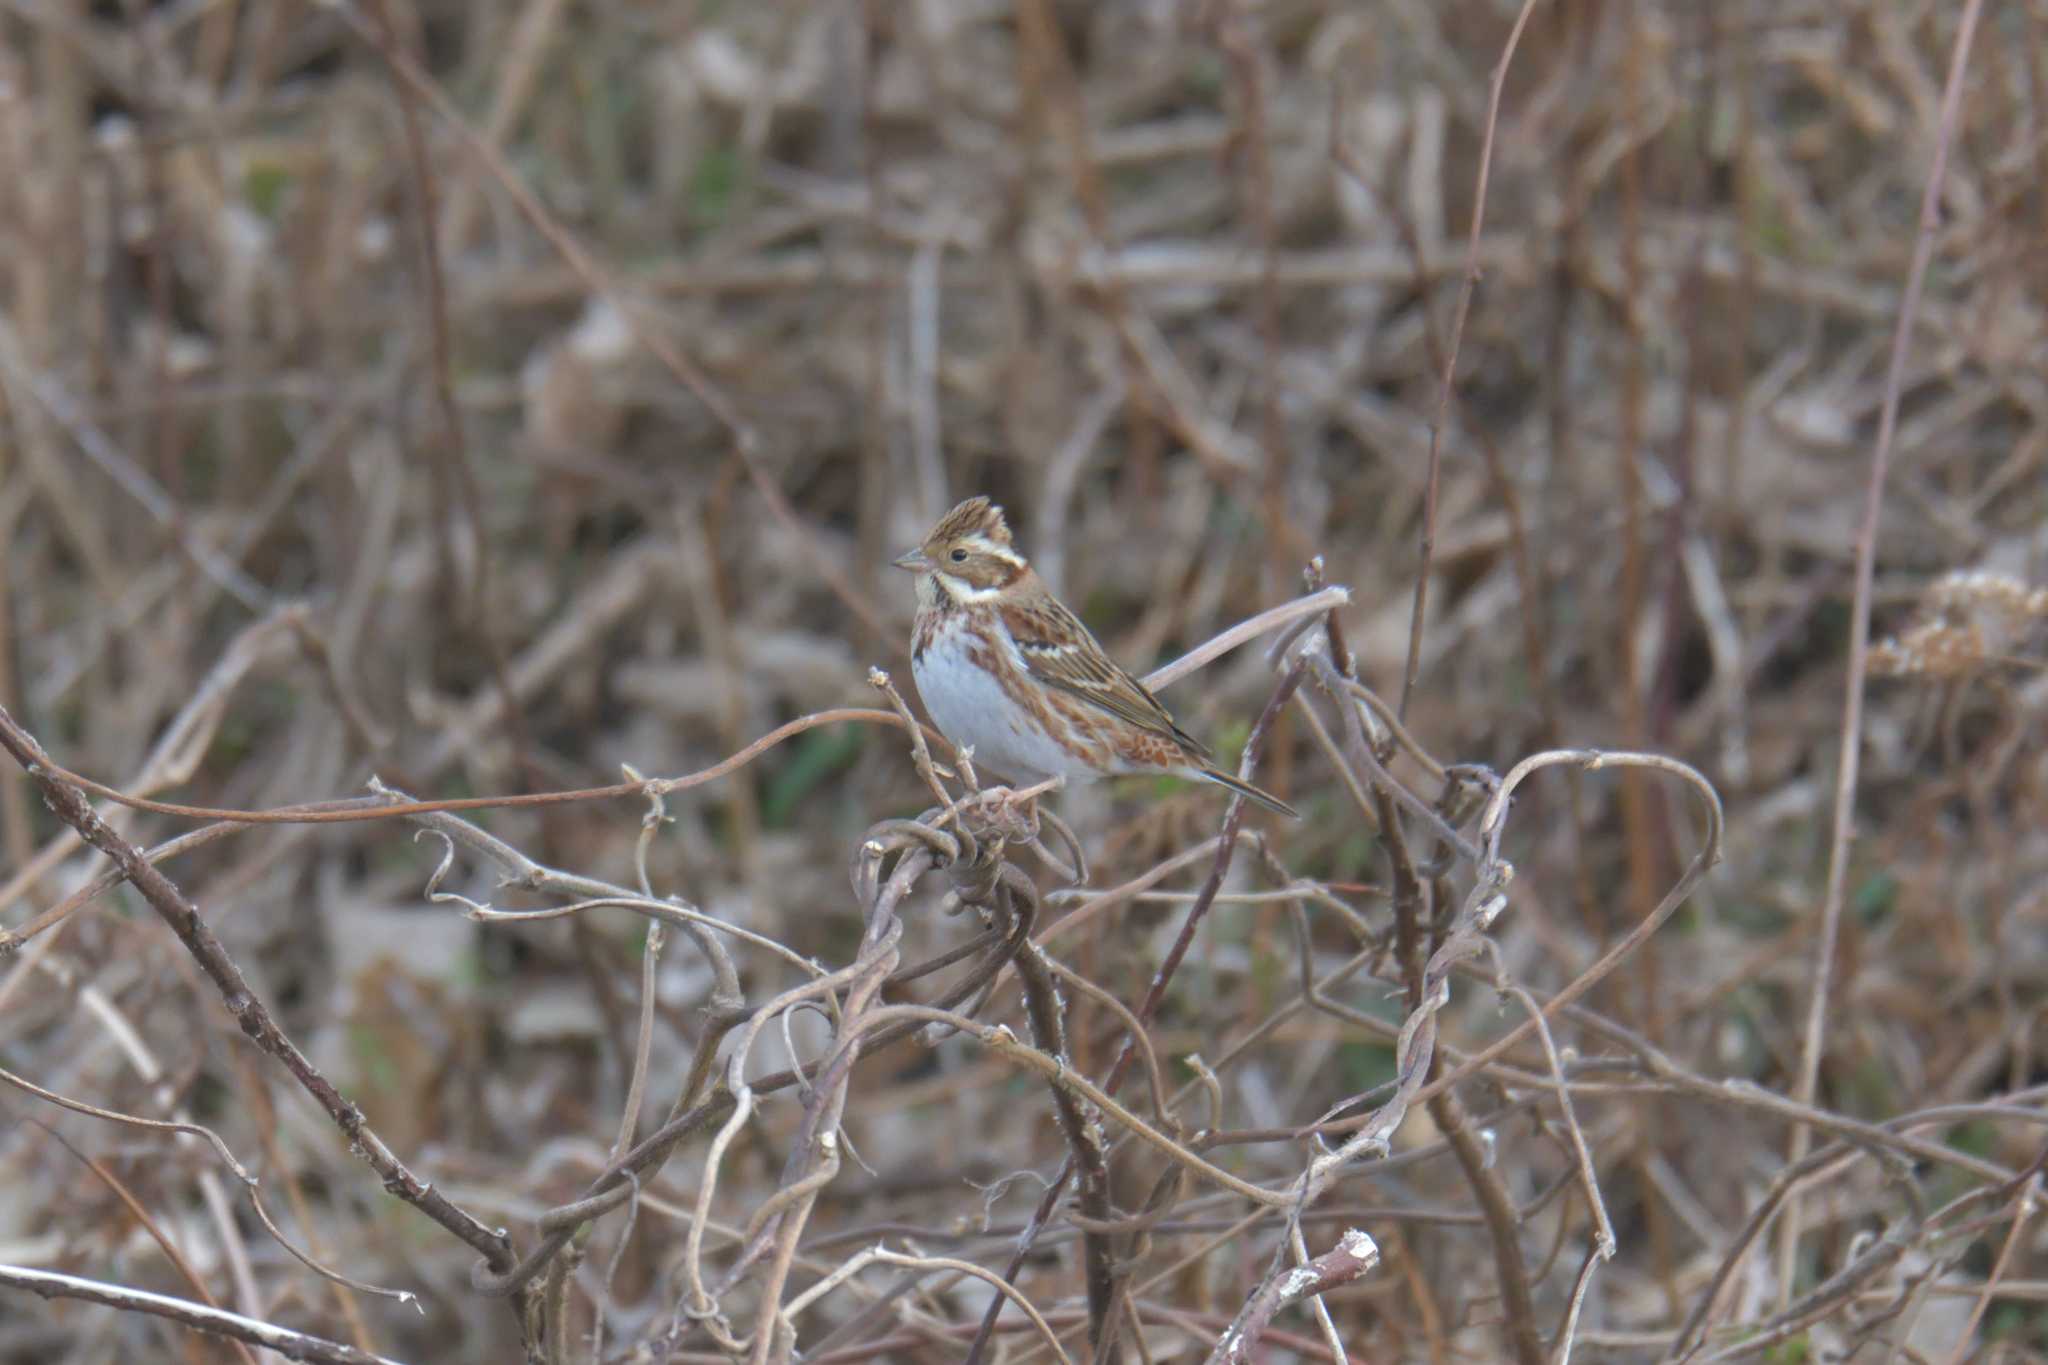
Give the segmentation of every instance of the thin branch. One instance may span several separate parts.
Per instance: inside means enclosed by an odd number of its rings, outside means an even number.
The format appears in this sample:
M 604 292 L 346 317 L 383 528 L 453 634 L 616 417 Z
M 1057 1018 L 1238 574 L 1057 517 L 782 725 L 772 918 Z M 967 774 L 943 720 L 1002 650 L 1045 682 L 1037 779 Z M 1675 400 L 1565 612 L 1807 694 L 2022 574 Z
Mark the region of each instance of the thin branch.
M 104 822 L 76 788 L 54 776 L 47 752 L 1 708 L 0 743 L 35 780 L 50 808 L 88 842 L 117 863 L 130 881 L 186 948 L 214 984 L 230 1014 L 256 1045 L 282 1063 L 336 1124 L 352 1150 L 376 1170 L 387 1190 L 410 1204 L 478 1252 L 493 1270 L 509 1269 L 513 1260 L 509 1240 L 457 1207 L 425 1181 L 420 1180 L 390 1152 L 353 1103 L 346 1099 L 285 1035 L 193 903 L 132 844 Z
M 1480 257 L 1481 232 L 1490 179 L 1493 150 L 1503 89 L 1512 59 L 1537 0 L 1523 0 L 1490 79 L 1464 267 L 1430 431 L 1423 521 L 1402 691 L 1397 713 L 1404 721 L 1419 673 L 1421 644 L 1435 543 L 1442 432 L 1448 418 L 1462 338 L 1473 294 L 1481 274 Z
M 385 1357 L 188 1300 L 63 1274 L 0 1264 L 0 1287 L 29 1291 L 46 1299 L 73 1298 L 103 1304 L 122 1310 L 163 1317 L 196 1330 L 269 1349 L 290 1359 L 329 1365 L 399 1365 Z
M 1848 877 L 1860 759 L 1875 559 L 1884 492 L 1916 317 L 1934 247 L 1949 147 L 1954 137 L 1969 53 L 1982 5 L 1981 0 L 1965 0 L 1953 45 L 1932 158 L 1921 201 L 1918 230 L 1896 322 L 1856 545 L 1856 565 L 1828 870 L 1810 979 L 1808 1007 L 1794 1097 L 1809 1104 L 1815 1096 L 1832 1000 L 1833 971 Z M 1791 1294 L 1793 1260 L 1803 1221 L 1796 1200 L 1780 1227 L 1779 1274 L 1781 1303 Z M 1794 1130 L 1788 1160 L 1795 1165 L 1805 1154 L 1811 1138 L 1804 1127 Z
M 1252 1359 L 1266 1327 L 1277 1312 L 1293 1303 L 1351 1282 L 1370 1272 L 1380 1259 L 1379 1247 L 1367 1233 L 1351 1228 L 1342 1235 L 1334 1248 L 1283 1276 L 1270 1277 L 1244 1306 L 1208 1356 L 1209 1365 L 1236 1365 Z

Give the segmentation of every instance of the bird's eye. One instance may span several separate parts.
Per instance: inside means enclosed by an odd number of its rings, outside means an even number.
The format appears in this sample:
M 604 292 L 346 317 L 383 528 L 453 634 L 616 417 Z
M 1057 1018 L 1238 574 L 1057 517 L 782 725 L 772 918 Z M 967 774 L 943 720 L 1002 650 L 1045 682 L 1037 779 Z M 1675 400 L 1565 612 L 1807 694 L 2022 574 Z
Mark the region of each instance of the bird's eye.
M 962 548 L 956 548 L 951 553 L 950 557 L 953 562 L 958 563 L 964 563 L 968 557 L 968 552 Z

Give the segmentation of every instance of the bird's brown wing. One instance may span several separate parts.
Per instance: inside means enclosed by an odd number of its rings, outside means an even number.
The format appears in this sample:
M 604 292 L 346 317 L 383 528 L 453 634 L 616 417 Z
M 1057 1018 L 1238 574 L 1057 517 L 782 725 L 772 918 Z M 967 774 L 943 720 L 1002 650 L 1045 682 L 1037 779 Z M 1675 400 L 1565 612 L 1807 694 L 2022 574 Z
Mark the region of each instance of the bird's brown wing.
M 1064 605 L 1048 595 L 1028 603 L 1007 604 L 1001 608 L 1004 625 L 1016 643 L 1032 678 L 1082 699 L 1144 731 L 1171 740 L 1192 757 L 1205 762 L 1211 756 L 1206 747 L 1178 727 L 1168 710 L 1132 675 L 1108 657 L 1094 636 Z

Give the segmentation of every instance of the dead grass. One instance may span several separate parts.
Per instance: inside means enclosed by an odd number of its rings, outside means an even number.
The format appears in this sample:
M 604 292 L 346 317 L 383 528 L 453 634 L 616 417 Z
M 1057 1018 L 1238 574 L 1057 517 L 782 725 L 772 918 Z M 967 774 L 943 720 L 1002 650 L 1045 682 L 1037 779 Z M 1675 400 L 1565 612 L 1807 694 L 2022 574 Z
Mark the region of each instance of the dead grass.
M 2048 1352 L 2040 1023 L 2048 992 L 2048 538 L 2048 3 L 1988 5 L 1941 117 L 1964 5 L 1535 3 L 1480 1 L 915 5 L 5 4 L 0 12 L 0 695 L 10 750 L 51 762 L 0 774 L 0 1064 L 0 1095 L 0 1360 L 78 1361 L 279 1350 L 305 1358 L 958 1360 L 1189 1359 L 2019 1360 Z M 1077 845 L 920 767 L 871 666 L 905 679 L 910 592 L 885 564 L 956 496 L 1003 501 L 1027 552 L 1124 660 L 1150 667 L 1326 582 L 1351 595 L 1172 684 L 1176 713 L 1308 816 L 1277 826 L 1190 788 L 1129 782 L 1049 798 Z M 1870 665 L 1843 765 L 1845 683 L 1867 597 Z M 1918 302 L 1908 308 L 1920 202 L 1944 152 Z M 73 774 L 159 805 L 86 814 Z M 607 787 L 608 799 L 391 807 Z M 162 808 L 252 812 L 313 803 L 325 812 L 226 823 Z

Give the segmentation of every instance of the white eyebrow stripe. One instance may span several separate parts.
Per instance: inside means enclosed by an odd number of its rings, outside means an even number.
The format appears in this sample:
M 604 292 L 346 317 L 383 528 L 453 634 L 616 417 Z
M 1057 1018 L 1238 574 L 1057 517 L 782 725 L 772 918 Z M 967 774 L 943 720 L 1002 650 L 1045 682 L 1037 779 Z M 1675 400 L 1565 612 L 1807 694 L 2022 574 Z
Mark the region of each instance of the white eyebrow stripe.
M 1014 567 L 1024 567 L 1025 561 L 1010 548 L 993 541 L 977 533 L 962 538 L 956 543 L 1004 562 Z

